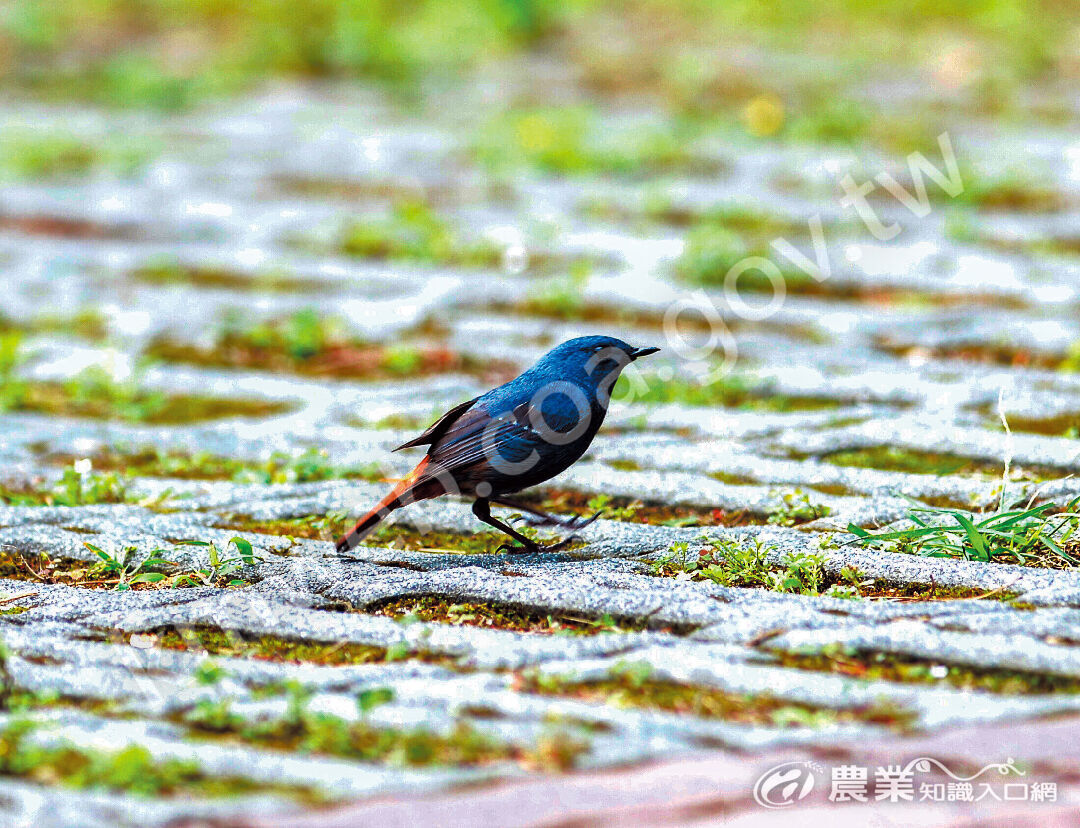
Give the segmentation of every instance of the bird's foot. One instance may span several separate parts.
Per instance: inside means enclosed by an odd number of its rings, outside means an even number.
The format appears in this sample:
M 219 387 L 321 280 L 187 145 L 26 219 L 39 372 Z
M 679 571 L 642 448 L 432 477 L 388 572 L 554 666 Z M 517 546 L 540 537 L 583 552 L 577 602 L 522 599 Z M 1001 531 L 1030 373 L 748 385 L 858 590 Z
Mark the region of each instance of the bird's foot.
M 561 524 L 567 528 L 577 530 L 585 528 L 593 523 L 603 514 L 603 510 L 599 510 L 587 519 L 581 516 L 574 516 Z
M 525 544 L 515 544 L 505 543 L 496 548 L 496 553 L 504 552 L 508 554 L 537 554 L 559 552 L 572 544 L 584 540 L 576 534 L 567 537 L 553 544 L 543 545 L 532 542 Z
M 510 519 L 511 524 L 521 522 L 532 527 L 557 527 L 576 530 L 586 527 L 602 515 L 602 511 L 599 511 L 587 519 L 580 516 L 571 516 L 567 518 L 553 515 L 541 515 L 525 514 Z

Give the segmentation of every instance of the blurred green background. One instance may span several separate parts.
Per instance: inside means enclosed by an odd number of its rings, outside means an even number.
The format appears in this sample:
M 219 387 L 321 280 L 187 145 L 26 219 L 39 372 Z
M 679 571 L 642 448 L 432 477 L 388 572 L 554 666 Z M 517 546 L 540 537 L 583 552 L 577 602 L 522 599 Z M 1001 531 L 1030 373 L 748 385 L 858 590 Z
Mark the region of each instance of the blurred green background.
M 186 107 L 243 90 L 275 76 L 375 80 L 408 95 L 420 78 L 456 76 L 525 53 L 551 58 L 573 67 L 585 89 L 598 96 L 646 94 L 675 114 L 703 115 L 775 90 L 788 113 L 836 103 L 837 90 L 850 80 L 878 72 L 884 63 L 906 64 L 924 72 L 929 84 L 956 90 L 972 108 L 1005 114 L 1024 107 L 1022 89 L 1029 83 L 1069 83 L 1080 75 L 1080 6 L 1070 0 L 891 0 L 883 3 L 837 0 L 785 4 L 760 0 L 628 0 L 624 3 L 596 0 L 303 0 L 10 0 L 0 6 L 0 69 L 7 87 L 51 98 L 73 98 L 116 106 Z M 767 64 L 783 54 L 810 62 L 786 73 L 786 89 L 769 90 Z M 778 130 L 776 105 L 767 100 L 759 105 L 757 130 Z M 1045 116 L 1060 110 L 1049 102 Z

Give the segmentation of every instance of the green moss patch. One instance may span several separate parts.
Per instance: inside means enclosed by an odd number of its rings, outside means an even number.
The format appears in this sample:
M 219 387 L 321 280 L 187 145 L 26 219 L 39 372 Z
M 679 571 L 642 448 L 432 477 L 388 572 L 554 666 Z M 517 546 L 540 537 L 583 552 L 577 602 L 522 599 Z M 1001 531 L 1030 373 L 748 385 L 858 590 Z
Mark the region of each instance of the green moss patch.
M 1041 418 L 1012 415 L 1007 416 L 1010 429 L 1018 432 L 1033 433 L 1048 436 L 1058 436 L 1073 439 L 1080 439 L 1080 412 L 1071 412 L 1055 416 Z M 988 420 L 988 427 L 998 431 L 1002 428 L 1000 419 Z
M 441 531 L 421 531 L 406 523 L 384 523 L 365 539 L 365 545 L 420 552 L 452 554 L 494 554 L 498 547 L 512 539 L 503 534 L 489 529 L 472 533 L 457 533 Z M 283 520 L 267 521 L 253 520 L 246 516 L 233 515 L 218 528 L 303 539 L 334 541 L 355 525 L 356 516 L 340 512 L 332 512 L 327 514 Z M 555 536 L 542 536 L 533 528 L 519 525 L 518 530 L 541 543 L 550 543 Z M 583 544 L 575 543 L 565 548 L 574 549 Z
M 485 124 L 472 149 L 472 156 L 490 169 L 500 172 L 511 172 L 522 167 L 530 167 L 549 174 L 575 176 L 608 175 L 637 177 L 668 172 L 716 176 L 725 169 L 725 163 L 693 152 L 690 131 L 671 124 L 667 128 L 643 127 L 614 133 L 603 128 L 591 110 L 583 107 L 550 107 L 516 111 L 503 114 Z
M 561 613 L 544 613 L 525 610 L 519 607 L 491 603 L 457 602 L 433 596 L 396 599 L 367 609 L 371 612 L 404 621 L 421 621 L 490 628 L 542 634 L 590 635 L 602 632 L 623 632 L 653 628 L 647 624 L 622 620 L 618 621 L 608 616 L 596 619 Z M 681 631 L 672 626 L 665 629 L 674 632 Z
M 341 251 L 348 255 L 369 259 L 395 259 L 434 264 L 474 267 L 498 267 L 502 262 L 505 249 L 488 240 L 468 240 L 462 236 L 424 201 L 408 199 L 398 202 L 387 216 L 372 219 L 354 220 L 344 229 L 339 243 Z
M 376 481 L 384 479 L 376 463 L 360 467 L 345 467 L 334 465 L 324 451 L 312 448 L 298 455 L 275 453 L 266 461 L 256 462 L 244 461 L 203 452 L 191 453 L 146 447 L 138 450 L 104 450 L 85 458 L 79 458 L 73 455 L 54 454 L 45 458 L 49 463 L 69 465 L 81 459 L 90 459 L 93 469 L 105 472 L 118 473 L 124 477 L 163 477 L 196 480 L 231 480 L 235 482 L 269 484 L 299 483 L 335 479 L 362 479 Z
M 24 323 L 16 323 L 0 315 L 0 334 L 11 333 L 52 334 L 66 336 L 73 336 L 90 341 L 99 341 L 105 339 L 108 333 L 107 322 L 100 312 L 89 308 L 70 315 L 62 315 L 54 313 L 43 313 Z
M 760 588 L 774 591 L 848 599 L 858 598 L 901 601 L 925 601 L 991 598 L 1004 601 L 1012 600 L 1015 595 L 1006 591 L 990 591 L 959 587 L 945 587 L 931 583 L 899 585 L 867 577 L 854 568 L 845 567 L 837 575 L 827 571 L 825 554 L 819 553 L 790 553 L 777 565 L 767 559 L 774 549 L 757 541 L 740 543 L 731 539 L 703 538 L 695 550 L 692 544 L 675 544 L 664 556 L 648 562 L 653 574 L 660 577 L 687 575 L 694 581 L 708 581 L 727 587 Z
M 601 518 L 654 525 L 679 527 L 696 526 L 738 526 L 765 523 L 764 517 L 742 510 L 730 512 L 721 509 L 704 509 L 687 506 L 646 503 L 636 499 L 603 495 L 593 496 L 570 490 L 548 489 L 540 493 L 526 493 L 519 497 L 522 503 L 532 504 L 542 511 L 555 514 L 572 514 L 589 518 L 599 510 Z
M 364 343 L 350 338 L 339 321 L 321 317 L 313 311 L 301 311 L 285 319 L 245 326 L 235 320 L 227 322 L 213 348 L 160 339 L 150 345 L 147 351 L 148 356 L 166 361 L 215 367 L 232 367 L 317 376 L 370 380 L 386 380 L 449 373 L 466 373 L 486 380 L 502 382 L 516 374 L 516 367 L 504 362 L 478 360 L 438 345 L 383 345 Z
M 130 277 L 133 281 L 153 285 L 186 285 L 209 289 L 297 294 L 339 291 L 342 286 L 339 282 L 294 277 L 285 272 L 273 271 L 251 275 L 240 273 L 223 268 L 204 266 L 185 266 L 173 261 L 165 260 L 148 264 L 133 271 Z
M 970 667 L 887 653 L 862 651 L 836 646 L 816 654 L 802 654 L 769 650 L 783 666 L 812 671 L 833 673 L 869 681 L 886 681 L 917 684 L 936 684 L 971 691 L 982 691 L 1001 694 L 1018 695 L 1059 693 L 1064 694 L 1080 693 L 1080 679 L 1070 678 L 1031 672 Z
M 524 748 L 499 741 L 462 722 L 448 733 L 435 733 L 422 729 L 405 730 L 375 727 L 363 719 L 350 721 L 337 716 L 309 711 L 307 704 L 308 693 L 297 687 L 288 687 L 289 709 L 283 717 L 249 722 L 231 712 L 229 701 L 201 703 L 182 719 L 194 737 L 212 738 L 216 741 L 232 741 L 278 750 L 334 756 L 362 761 L 413 767 L 453 766 L 480 766 L 499 762 L 514 761 L 531 768 L 557 771 L 570 768 L 588 745 L 563 734 L 555 734 L 542 738 L 534 748 Z M 393 698 L 393 693 L 383 688 L 363 692 L 356 700 L 361 713 Z
M 895 342 L 885 339 L 878 339 L 875 343 L 876 349 L 903 358 L 928 358 L 998 365 L 1007 367 L 1049 370 L 1076 371 L 1080 365 L 1080 352 L 1066 354 L 1036 351 L 1018 347 L 1005 343 L 941 345 L 931 347 Z
M 607 681 L 579 682 L 567 677 L 538 674 L 520 676 L 516 686 L 519 691 L 569 698 L 619 707 L 654 710 L 696 717 L 775 727 L 799 727 L 824 728 L 852 722 L 872 723 L 901 730 L 911 722 L 914 715 L 884 704 L 849 710 L 836 710 L 795 703 L 764 694 L 751 695 L 730 693 L 714 689 L 679 684 L 651 678 L 651 668 L 642 664 L 627 664 Z
M 411 653 L 407 645 L 386 647 L 345 642 L 323 642 L 289 639 L 271 635 L 250 635 L 209 627 L 185 627 L 160 630 L 149 634 L 154 645 L 164 649 L 199 652 L 214 656 L 254 659 L 279 663 L 312 664 L 324 666 L 340 666 L 391 662 L 406 659 L 437 663 L 451 667 L 456 664 L 455 659 L 427 654 Z M 125 635 L 125 639 L 130 642 L 131 635 Z
M 32 737 L 37 725 L 27 721 L 14 721 L 0 731 L 0 776 L 22 779 L 35 784 L 83 790 L 111 792 L 146 798 L 177 797 L 212 798 L 262 794 L 275 794 L 313 804 L 326 801 L 325 795 L 310 787 L 257 782 L 238 775 L 218 775 L 207 773 L 194 761 L 174 759 L 155 759 L 146 748 L 136 745 L 113 751 L 100 751 L 68 744 L 37 743 Z
M 229 417 L 263 418 L 283 414 L 292 408 L 286 403 L 189 395 L 169 395 L 159 392 L 142 390 L 133 385 L 113 382 L 104 372 L 90 370 L 73 379 L 62 382 L 25 381 L 9 376 L 0 390 L 0 411 L 31 412 L 50 416 L 77 417 L 163 425 L 184 424 Z
M 11 179 L 65 179 L 83 176 L 96 169 L 108 170 L 121 175 L 133 174 L 149 160 L 152 147 L 134 136 L 126 135 L 124 141 L 106 140 L 91 141 L 72 132 L 38 129 L 19 129 L 5 128 L 0 135 L 0 176 Z
M 885 471 L 942 476 L 965 474 L 974 474 L 1000 478 L 1003 470 L 1002 464 L 948 453 L 930 452 L 884 445 L 831 453 L 821 456 L 822 461 L 841 466 L 876 469 Z M 1024 476 L 1028 479 L 1046 479 L 1063 476 L 1063 472 L 1048 467 L 1032 466 L 1014 467 L 1012 471 L 1016 477 Z
M 627 378 L 621 377 L 613 390 L 613 397 L 621 401 L 664 404 L 671 403 L 695 407 L 720 407 L 748 411 L 782 412 L 828 410 L 838 408 L 851 402 L 840 399 L 817 396 L 795 396 L 771 391 L 767 383 L 762 383 L 741 375 L 723 375 L 710 382 L 698 383 L 680 379 L 662 380 L 655 376 L 644 377 L 639 387 L 633 386 Z

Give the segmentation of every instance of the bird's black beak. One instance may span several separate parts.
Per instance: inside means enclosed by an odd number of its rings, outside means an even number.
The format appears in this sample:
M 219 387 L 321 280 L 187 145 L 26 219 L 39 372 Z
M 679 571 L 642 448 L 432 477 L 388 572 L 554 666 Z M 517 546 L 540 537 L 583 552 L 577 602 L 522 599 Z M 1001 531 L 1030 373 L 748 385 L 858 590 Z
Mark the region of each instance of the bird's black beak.
M 657 352 L 661 350 L 659 347 L 646 347 L 644 348 L 635 348 L 630 354 L 631 362 L 637 359 Z

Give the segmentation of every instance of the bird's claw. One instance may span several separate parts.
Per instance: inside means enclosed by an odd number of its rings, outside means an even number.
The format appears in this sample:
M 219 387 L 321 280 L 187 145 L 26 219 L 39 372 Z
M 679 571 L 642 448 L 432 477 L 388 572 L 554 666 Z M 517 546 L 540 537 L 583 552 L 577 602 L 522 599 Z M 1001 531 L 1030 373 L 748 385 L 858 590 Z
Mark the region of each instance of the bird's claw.
M 529 554 L 544 550 L 538 544 L 522 545 L 512 544 L 508 542 L 500 545 L 494 552 L 497 554 L 504 552 L 508 554 Z
M 577 530 L 585 528 L 597 520 L 603 514 L 602 510 L 595 513 L 587 519 L 580 516 L 576 516 L 561 524 L 566 528 Z
M 496 554 L 503 552 L 510 554 L 537 554 L 558 552 L 566 548 L 576 542 L 580 542 L 585 539 L 575 533 L 555 543 L 547 545 L 534 544 L 526 545 L 520 545 L 505 543 L 499 546 L 496 550 Z

